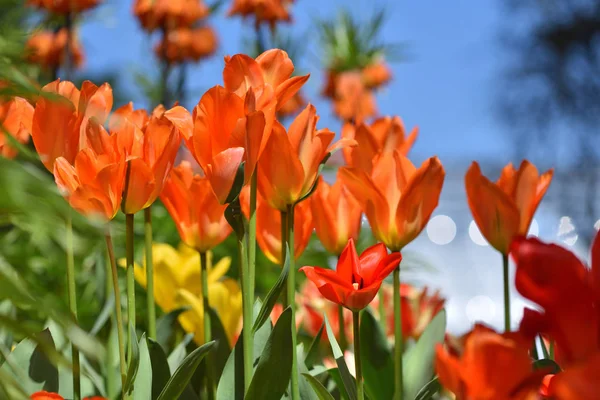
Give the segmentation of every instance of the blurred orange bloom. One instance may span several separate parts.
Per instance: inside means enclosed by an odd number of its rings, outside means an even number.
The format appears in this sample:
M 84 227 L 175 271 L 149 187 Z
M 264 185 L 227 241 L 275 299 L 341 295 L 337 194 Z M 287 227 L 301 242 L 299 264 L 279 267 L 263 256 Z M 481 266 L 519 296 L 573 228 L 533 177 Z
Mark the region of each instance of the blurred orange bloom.
M 349 71 L 339 72 L 328 71 L 323 94 L 333 100 L 333 110 L 335 114 L 344 121 L 350 121 L 359 122 L 365 119 L 376 115 L 378 111 L 373 90 L 369 89 L 364 83 L 362 71 L 353 70 Z
M 130 103 L 115 111 L 115 119 L 111 123 L 111 133 L 117 136 L 119 145 L 126 152 L 128 168 L 122 207 L 124 213 L 133 214 L 151 205 L 159 195 L 174 163 L 184 131 L 188 136 L 192 129 L 192 121 L 191 116 L 185 108 L 177 106 L 165 111 L 162 106 L 158 112 L 154 112 L 145 122 L 143 117 L 133 111 L 133 107 Z M 138 126 L 140 122 L 145 124 Z M 128 115 L 132 115 L 131 120 Z
M 20 143 L 24 144 L 28 142 L 31 134 L 34 108 L 27 100 L 20 97 L 15 97 L 4 102 L 0 102 L 0 155 L 6 158 L 14 158 L 17 154 L 17 150 L 11 146 L 9 140 L 4 136 L 7 134 L 12 136 Z
M 217 48 L 217 37 L 215 31 L 209 26 L 202 27 L 193 29 L 184 27 L 168 31 L 167 35 L 155 46 L 155 54 L 159 57 L 171 63 L 180 63 L 186 61 L 198 61 L 214 54 Z
M 133 13 L 139 20 L 143 28 L 149 31 L 152 31 L 158 28 L 163 28 L 169 30 L 181 27 L 189 27 L 199 20 L 208 17 L 210 10 L 202 0 L 136 0 L 133 7 Z
M 269 260 L 276 264 L 280 265 L 282 260 L 282 253 L 283 249 L 281 237 L 281 216 L 280 211 L 269 206 L 267 202 L 261 199 L 258 203 L 256 212 L 257 222 L 257 241 L 260 248 Z M 299 258 L 306 248 L 310 240 L 314 228 L 313 221 L 313 216 L 310 211 L 310 205 L 308 201 L 299 203 L 294 209 L 294 251 L 295 259 Z M 244 210 L 247 216 L 248 211 Z
M 126 165 L 125 153 L 121 151 L 118 141 L 123 139 L 115 135 L 109 136 L 105 129 L 94 118 L 86 125 L 85 140 L 88 146 L 77 153 L 73 166 L 65 157 L 59 157 L 55 160 L 53 171 L 56 183 L 59 189 L 73 208 L 84 215 L 89 216 L 98 216 L 106 220 L 111 220 L 116 214 L 121 203 L 125 183 Z
M 343 306 L 353 311 L 358 311 L 366 308 L 376 295 L 384 279 L 395 269 L 399 267 L 402 257 L 399 251 L 389 254 L 384 244 L 380 243 L 365 249 L 359 258 L 352 238 L 340 255 L 335 271 L 327 268 L 313 267 L 307 266 L 300 268 L 319 290 L 322 296 L 330 301 Z
M 539 398 L 538 393 L 545 371 L 534 372 L 529 354 L 529 349 L 533 340 L 518 332 L 499 334 L 489 328 L 478 324 L 460 341 L 464 343 L 464 348 L 445 347 L 441 344 L 436 345 L 436 370 L 441 384 L 456 395 L 456 399 L 483 400 L 535 400 Z
M 318 176 L 320 164 L 328 154 L 337 149 L 356 144 L 354 140 L 344 138 L 331 145 L 335 134 L 327 129 L 316 130 L 316 126 L 319 118 L 313 105 L 309 104 L 293 121 L 287 134 L 284 127 L 276 121 L 262 157 L 259 162 L 258 175 L 258 189 L 263 197 L 272 207 L 285 212 L 288 206 L 296 203 L 309 193 L 316 182 Z
M 302 286 L 299 293 L 296 296 L 296 302 L 298 305 L 297 317 L 301 319 L 303 329 L 312 337 L 316 336 L 324 321 L 324 315 L 327 315 L 330 324 L 334 335 L 339 339 L 340 327 L 338 305 L 327 300 L 321 295 L 318 288 L 307 279 Z M 353 341 L 352 322 L 352 312 L 346 308 L 342 308 L 344 317 L 344 332 L 349 343 Z M 321 340 L 327 340 L 327 332 L 323 329 Z
M 33 393 L 30 398 L 33 400 L 65 400 L 62 396 L 56 393 L 49 392 L 45 391 L 38 391 L 40 392 Z M 91 397 L 86 397 L 82 399 L 84 400 L 107 400 L 103 397 L 95 396 Z
M 359 204 L 343 185 L 339 178 L 333 185 L 329 185 L 321 176 L 315 192 L 309 200 L 314 221 L 316 233 L 319 239 L 327 251 L 335 255 L 339 255 L 342 251 L 350 239 L 358 240 L 360 230 L 362 210 Z
M 57 68 L 65 63 L 68 32 L 65 27 L 56 32 L 50 31 L 35 31 L 29 38 L 26 44 L 27 60 L 32 63 L 38 64 L 42 67 L 50 69 Z M 76 68 L 82 67 L 84 57 L 81 45 L 77 39 L 76 35 L 72 33 L 71 47 L 70 51 L 73 65 Z
M 541 175 L 533 164 L 524 159 L 517 171 L 510 163 L 502 170 L 500 178 L 495 184 L 482 175 L 478 162 L 473 162 L 465 177 L 465 185 L 468 203 L 474 219 L 482 234 L 491 245 L 503 254 L 508 254 L 510 243 L 513 238 L 518 235 L 526 235 L 536 210 L 551 182 L 553 174 L 553 170 L 548 171 Z
M 427 287 L 422 289 L 416 288 L 408 284 L 401 284 L 400 292 L 402 311 L 402 327 L 404 340 L 411 338 L 418 340 L 430 322 L 442 309 L 445 303 L 445 299 L 440 296 L 438 290 L 431 296 Z M 393 285 L 384 283 L 382 286 L 384 301 L 384 310 L 387 326 L 386 336 L 392 341 L 394 337 L 393 289 Z M 371 304 L 375 315 L 380 319 L 379 310 L 379 295 Z
M 271 90 L 262 88 L 269 85 L 275 94 L 277 105 L 276 110 L 281 109 L 300 89 L 308 81 L 309 75 L 291 77 L 294 70 L 294 64 L 285 51 L 278 49 L 272 49 L 264 52 L 255 59 L 243 54 L 237 54 L 231 57 L 225 57 L 225 67 L 223 71 L 224 86 L 228 90 L 234 92 L 240 97 L 244 97 L 250 88 L 254 88 L 259 92 Z M 258 103 L 255 107 L 260 110 L 264 108 Z
M 46 85 L 41 90 L 46 93 L 38 98 L 34 111 L 31 134 L 33 142 L 42 162 L 49 171 L 53 172 L 55 159 L 62 156 L 70 164 L 74 164 L 75 158 L 79 151 L 87 145 L 85 138 L 90 120 L 95 119 L 100 125 L 105 122 L 113 103 L 112 88 L 106 83 L 98 87 L 90 81 L 84 81 L 79 91 L 71 82 L 57 80 Z
M 362 71 L 362 78 L 364 83 L 367 88 L 372 89 L 377 89 L 389 82 L 392 78 L 391 70 L 384 61 L 380 61 L 369 65 L 365 67 Z
M 160 197 L 176 225 L 181 238 L 184 243 L 202 253 L 207 252 L 222 242 L 230 233 L 231 229 L 224 216 L 226 206 L 220 204 L 213 191 L 207 178 L 193 173 L 191 163 L 184 161 L 178 166 L 173 168 L 165 184 Z
M 247 113 L 244 99 L 220 86 L 215 86 L 205 93 L 194 110 L 193 115 L 194 126 L 192 135 L 184 135 L 188 148 L 202 168 L 208 178 L 215 193 L 221 204 L 226 202 L 231 190 L 239 167 L 244 161 L 244 185 L 249 182 L 261 153 L 260 147 L 264 148 L 265 137 L 268 133 L 268 123 L 264 112 L 254 110 Z M 246 103 L 251 103 L 255 99 L 253 89 L 246 98 Z
M 355 167 L 362 169 L 369 173 L 372 169 L 372 166 L 375 156 L 382 152 L 391 153 L 397 149 L 402 155 L 407 156 L 413 145 L 418 135 L 418 127 L 413 128 L 407 138 L 403 121 L 399 116 L 392 117 L 382 117 L 375 120 L 369 125 L 363 122 L 356 125 L 347 122 L 342 129 L 342 137 L 354 139 L 358 143 L 357 147 L 343 149 L 343 155 L 348 166 Z
M 81 12 L 94 7 L 101 3 L 101 0 L 27 0 L 27 5 L 45 9 L 46 10 L 53 13 L 59 14 L 76 13 Z
M 295 115 L 297 113 L 304 107 L 306 106 L 307 102 L 306 100 L 300 91 L 299 91 L 286 102 L 283 105 L 278 111 L 277 115 L 279 119 Z
M 392 153 L 382 153 L 375 162 L 370 174 L 358 168 L 345 167 L 341 169 L 340 177 L 348 189 L 361 205 L 368 219 L 375 237 L 393 251 L 398 251 L 417 237 L 427 223 L 433 211 L 437 206 L 445 175 L 444 168 L 437 157 L 433 157 L 425 161 L 418 169 L 404 156 L 397 150 Z
M 234 0 L 232 5 L 228 12 L 228 16 L 239 15 L 243 17 L 248 17 L 251 15 L 255 17 L 255 25 L 258 26 L 263 22 L 268 22 L 272 29 L 274 29 L 276 23 L 280 21 L 290 22 L 291 18 L 288 10 L 293 0 Z
M 555 342 L 555 359 L 563 371 L 551 378 L 547 388 L 550 398 L 563 400 L 595 398 L 600 391 L 600 318 L 598 307 L 600 303 L 600 235 L 597 234 L 591 248 L 591 268 L 589 268 L 571 252 L 557 245 L 544 243 L 535 238 L 519 237 L 512 242 L 510 252 L 516 264 L 515 284 L 518 291 L 526 298 L 537 304 L 542 310 L 525 309 L 520 329 L 531 335 L 539 333 L 546 335 Z

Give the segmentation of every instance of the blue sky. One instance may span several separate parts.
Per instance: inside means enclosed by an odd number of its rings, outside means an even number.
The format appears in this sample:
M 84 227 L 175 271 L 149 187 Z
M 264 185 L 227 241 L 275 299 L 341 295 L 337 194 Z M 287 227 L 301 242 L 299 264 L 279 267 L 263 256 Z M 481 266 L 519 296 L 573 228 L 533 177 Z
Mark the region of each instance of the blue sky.
M 315 28 L 316 16 L 323 19 L 336 16 L 337 10 L 350 4 L 356 15 L 371 15 L 374 6 L 386 5 L 389 12 L 382 36 L 385 42 L 405 42 L 407 59 L 391 64 L 395 80 L 377 96 L 381 114 L 399 114 L 408 126 L 418 125 L 422 131 L 412 154 L 417 162 L 436 154 L 444 160 L 463 164 L 472 159 L 490 158 L 503 162 L 511 150 L 511 142 L 503 137 L 507 127 L 496 119 L 494 108 L 497 87 L 493 84 L 501 72 L 502 51 L 498 42 L 498 21 L 502 13 L 493 2 L 456 1 L 452 2 L 365 1 L 321 0 L 298 0 L 292 10 L 295 22 L 289 29 L 307 39 L 308 47 L 304 58 L 296 62 L 303 70 L 312 74 L 306 90 L 308 99 L 315 104 L 322 118 L 320 125 L 339 132 L 339 122 L 330 114 L 330 105 L 318 95 L 323 79 L 318 35 Z M 131 11 L 133 2 L 111 0 L 95 11 L 81 27 L 80 35 L 88 56 L 83 74 L 103 71 L 108 68 L 118 70 L 124 86 L 137 93 L 133 76 L 136 71 L 158 77 L 158 67 L 152 51 L 152 40 L 140 28 Z M 192 107 L 206 89 L 222 82 L 223 56 L 244 51 L 244 37 L 253 34 L 250 23 L 224 16 L 227 6 L 210 19 L 220 38 L 220 47 L 215 57 L 190 68 L 187 88 L 191 93 L 187 106 Z

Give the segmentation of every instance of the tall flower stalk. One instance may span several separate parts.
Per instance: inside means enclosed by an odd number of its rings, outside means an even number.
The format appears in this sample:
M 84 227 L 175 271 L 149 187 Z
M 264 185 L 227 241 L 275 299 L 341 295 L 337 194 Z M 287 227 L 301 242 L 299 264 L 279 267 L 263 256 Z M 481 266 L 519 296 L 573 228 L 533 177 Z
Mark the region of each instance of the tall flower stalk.
M 154 273 L 152 251 L 153 234 L 152 233 L 152 218 L 151 205 L 144 210 L 144 228 L 146 271 L 147 293 L 148 333 L 148 337 L 155 340 L 157 336 L 156 327 L 156 309 L 154 297 Z
M 291 311 L 292 317 L 291 315 L 292 353 L 292 362 L 291 389 L 292 399 L 296 400 L 300 399 L 298 376 L 298 364 L 296 348 L 297 344 L 297 330 L 295 322 L 296 308 L 295 296 L 296 276 L 294 248 L 294 205 L 289 205 L 286 212 L 287 220 L 287 233 L 286 237 L 287 243 L 287 248 L 290 249 L 289 262 L 289 271 L 287 283 L 287 298 Z
M 68 304 L 73 320 L 77 324 L 78 320 L 77 311 L 76 290 L 73 239 L 72 217 L 69 212 L 66 221 L 66 250 L 67 266 L 66 270 L 68 291 Z M 80 361 L 79 352 L 74 343 L 71 344 L 73 371 L 73 395 L 75 400 L 79 400 L 81 397 L 80 393 L 81 389 L 80 376 Z
M 356 382 L 357 396 L 358 400 L 364 400 L 364 385 L 362 373 L 361 355 L 360 338 L 360 330 L 359 323 L 360 311 L 353 311 L 353 327 L 354 349 L 355 364 L 356 376 Z M 343 329 L 340 329 L 340 332 L 343 332 Z
M 201 295 L 203 303 L 203 331 L 204 335 L 203 339 L 203 343 L 208 343 L 211 339 L 211 319 L 208 284 L 208 267 L 207 252 L 199 252 L 200 257 Z M 212 365 L 213 363 L 211 354 L 207 354 L 207 358 L 206 385 L 207 396 L 209 400 L 214 400 L 216 397 L 216 390 Z

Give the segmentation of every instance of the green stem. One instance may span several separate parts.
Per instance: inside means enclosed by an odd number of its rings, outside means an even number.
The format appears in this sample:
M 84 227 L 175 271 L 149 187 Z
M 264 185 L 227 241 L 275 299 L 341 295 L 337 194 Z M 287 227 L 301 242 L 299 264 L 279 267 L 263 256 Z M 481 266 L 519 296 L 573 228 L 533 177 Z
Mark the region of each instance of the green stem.
M 242 339 L 243 348 L 244 382 L 245 392 L 247 392 L 251 382 L 253 374 L 253 345 L 252 336 L 253 314 L 252 309 L 253 307 L 252 300 L 249 296 L 250 293 L 247 266 L 247 254 L 246 244 L 247 236 L 244 234 L 238 238 L 238 246 L 240 261 L 240 276 L 242 288 L 242 316 L 243 320 Z
M 127 300 L 128 322 L 133 328 L 133 332 L 135 332 L 136 324 L 135 295 L 134 259 L 134 214 L 126 214 L 126 253 L 127 275 Z M 128 339 L 129 361 L 131 362 L 132 341 L 138 339 L 131 336 L 131 330 L 128 328 Z
M 71 215 L 69 214 L 66 221 L 66 243 L 67 271 L 66 271 L 68 291 L 68 304 L 74 323 L 77 324 L 77 312 L 75 273 L 73 242 L 73 232 Z M 73 371 L 73 396 L 74 400 L 81 400 L 80 387 L 80 362 L 78 350 L 74 344 L 71 344 Z
M 203 343 L 206 343 L 211 340 L 211 324 L 209 296 L 208 283 L 208 271 L 207 256 L 206 252 L 200 252 L 200 257 L 201 279 L 202 283 L 201 288 L 201 295 L 203 303 L 203 333 L 204 331 Z M 213 369 L 212 370 L 213 363 L 211 354 L 208 354 L 206 365 L 207 369 L 206 374 L 206 386 L 207 396 L 209 400 L 214 400 L 216 396 L 216 389 L 214 384 Z
M 403 397 L 403 343 L 402 320 L 402 316 L 400 288 L 400 268 L 398 267 L 393 272 L 394 320 L 395 346 L 395 351 L 394 355 L 395 365 L 394 375 L 395 391 L 395 400 L 401 400 Z
M 340 346 L 343 352 L 347 347 L 348 345 L 348 342 L 345 331 L 344 312 L 343 313 L 344 309 L 342 305 L 338 305 L 338 322 L 339 328 Z
M 296 354 L 297 340 L 297 334 L 295 320 L 296 307 L 295 300 L 295 279 L 296 271 L 295 267 L 294 226 L 294 205 L 289 205 L 287 211 L 287 226 L 288 230 L 287 237 L 287 247 L 290 253 L 289 258 L 289 271 L 287 285 L 287 297 L 292 313 L 291 319 L 292 323 L 291 329 L 292 337 L 292 361 L 291 388 L 292 400 L 300 400 L 298 376 L 297 353 Z
M 151 206 L 144 209 L 145 246 L 146 270 L 147 294 L 148 331 L 148 337 L 156 341 L 157 334 L 156 329 L 156 310 L 154 296 L 154 279 L 153 258 L 152 245 L 153 241 L 152 224 L 152 217 Z
M 362 374 L 361 354 L 360 345 L 359 313 L 360 315 L 360 311 L 353 311 L 353 329 L 354 351 L 355 362 L 356 376 L 356 382 L 357 396 L 358 400 L 364 400 L 364 386 Z
M 256 218 L 257 196 L 257 170 L 255 170 L 252 176 L 250 190 L 250 203 L 248 231 L 248 265 L 250 289 L 249 297 L 254 300 L 255 286 L 256 251 Z
M 114 375 L 112 372 L 112 368 L 115 362 L 114 352 L 110 351 L 106 353 L 105 372 L 105 377 L 106 391 L 108 395 L 115 393 L 117 389 L 116 380 Z M 110 254 L 107 246 L 107 254 L 105 260 L 105 265 L 106 269 L 105 276 L 105 302 L 113 295 L 113 287 L 112 280 L 108 277 L 112 276 Z M 113 328 L 116 327 L 116 319 L 114 311 L 110 316 L 110 333 L 107 340 L 107 348 L 111 349 L 117 347 L 118 349 L 118 344 L 115 344 L 115 340 L 114 335 L 112 335 Z
M 115 308 L 116 316 L 115 321 L 117 329 L 118 343 L 119 352 L 120 370 L 122 385 L 124 388 L 127 371 L 127 367 L 125 355 L 125 348 L 123 326 L 122 310 L 120 289 L 118 279 L 118 273 L 112 240 L 110 233 L 107 233 L 105 236 L 109 259 L 111 267 L 112 285 L 115 301 Z
M 385 294 L 383 288 L 384 287 L 381 287 L 378 293 L 379 303 L 378 308 L 379 312 L 380 324 L 382 328 L 383 332 L 387 332 L 387 317 L 385 307 Z
M 509 269 L 509 261 L 507 255 L 503 254 L 503 266 L 504 300 L 504 305 L 505 327 L 505 331 L 509 332 L 511 328 L 511 317 L 510 302 Z
M 281 236 L 281 257 L 280 266 L 283 268 L 285 265 L 285 261 L 287 253 L 287 211 L 280 211 Z M 281 292 L 281 296 L 282 304 L 285 309 L 289 304 L 287 293 L 287 290 Z M 287 277 L 286 279 L 286 286 L 287 284 Z

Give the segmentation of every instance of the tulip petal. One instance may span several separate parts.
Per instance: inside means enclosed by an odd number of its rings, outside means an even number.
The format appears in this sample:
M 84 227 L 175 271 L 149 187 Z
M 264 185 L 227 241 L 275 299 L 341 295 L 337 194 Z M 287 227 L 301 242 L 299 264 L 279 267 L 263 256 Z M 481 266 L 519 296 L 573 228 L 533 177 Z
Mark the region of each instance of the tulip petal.
M 354 244 L 354 240 L 350 239 L 338 259 L 336 268 L 336 272 L 340 279 L 348 285 L 352 286 L 353 283 L 357 283 L 361 284 L 360 279 L 361 277 L 360 272 L 361 264 Z
M 519 212 L 512 200 L 497 186 L 482 175 L 478 164 L 474 161 L 465 177 L 465 185 L 468 203 L 474 219 L 482 234 L 491 245 L 499 251 L 504 254 L 508 253 L 510 243 L 514 236 L 518 234 L 519 228 Z
M 213 163 L 209 165 L 205 172 L 210 181 L 212 188 L 220 203 L 224 205 L 233 186 L 237 172 L 243 160 L 245 151 L 243 147 L 232 147 L 234 148 L 229 148 L 216 155 L 213 159 Z
M 60 192 L 64 194 L 69 194 L 75 192 L 80 185 L 80 181 L 77 175 L 75 168 L 63 157 L 60 157 L 55 160 L 53 174 L 57 185 Z
M 358 311 L 366 308 L 377 295 L 381 285 L 381 281 L 375 282 L 366 287 L 356 290 L 349 291 L 346 295 L 345 301 L 343 305 L 353 311 Z
M 435 156 L 425 162 L 416 172 L 411 178 L 401 198 L 396 211 L 396 226 L 398 230 L 400 238 L 400 248 L 416 238 L 428 222 L 431 215 L 438 204 L 441 191 L 445 175 L 445 172 L 442 165 Z M 399 152 L 394 154 L 399 157 Z
M 230 92 L 233 92 L 242 98 L 246 93 L 251 87 L 257 87 L 264 84 L 263 73 L 260 65 L 252 58 L 243 54 L 237 54 L 226 61 L 223 71 L 223 78 L 225 89 Z
M 378 243 L 364 250 L 361 254 L 359 258 L 360 268 L 360 275 L 365 281 L 365 285 L 369 285 L 373 282 L 373 278 L 377 275 L 377 271 L 379 263 L 388 255 L 387 249 L 383 243 Z
M 194 130 L 192 117 L 188 110 L 181 106 L 177 106 L 168 110 L 164 113 L 164 117 L 166 118 L 175 126 L 182 138 L 188 140 L 191 136 Z
M 556 375 L 552 378 L 548 387 L 548 392 L 549 398 L 558 399 L 592 399 L 597 397 L 600 392 L 600 352 L 590 356 L 590 359 L 583 363 L 568 369 Z
M 285 51 L 278 49 L 271 49 L 264 52 L 256 58 L 256 61 L 261 67 L 265 83 L 269 84 L 275 88 L 288 79 L 292 74 L 294 70 L 293 62 Z
M 393 271 L 397 268 L 399 268 L 402 257 L 401 253 L 395 252 L 385 256 L 386 257 L 381 260 L 376 268 L 376 274 L 373 275 L 373 281 L 382 281 L 386 279 L 389 275 Z
M 280 110 L 289 100 L 293 98 L 303 85 L 306 83 L 310 76 L 310 74 L 303 76 L 299 76 L 293 77 L 287 80 L 281 84 L 277 86 L 275 93 L 277 100 L 277 110 Z

